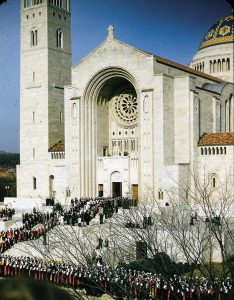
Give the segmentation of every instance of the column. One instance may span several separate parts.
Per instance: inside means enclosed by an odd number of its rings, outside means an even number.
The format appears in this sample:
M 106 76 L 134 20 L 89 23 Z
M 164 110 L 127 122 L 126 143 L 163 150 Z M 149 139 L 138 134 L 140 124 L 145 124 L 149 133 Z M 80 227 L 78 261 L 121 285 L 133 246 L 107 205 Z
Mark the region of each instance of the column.
M 140 176 L 141 180 L 142 194 L 145 194 L 150 191 L 148 190 L 153 188 L 153 149 L 154 151 L 153 142 L 153 132 L 154 128 L 153 123 L 154 122 L 153 117 L 153 100 L 152 102 L 153 94 L 153 90 L 152 89 L 148 90 L 143 90 L 141 93 L 141 99 L 139 105 L 139 114 L 141 127 L 140 128 L 140 140 L 141 146 L 140 150 L 141 156 L 140 154 L 141 162 L 141 172 Z
M 225 132 L 229 132 L 230 130 L 230 125 L 229 127 L 230 123 L 230 101 L 228 100 L 226 100 L 225 105 Z

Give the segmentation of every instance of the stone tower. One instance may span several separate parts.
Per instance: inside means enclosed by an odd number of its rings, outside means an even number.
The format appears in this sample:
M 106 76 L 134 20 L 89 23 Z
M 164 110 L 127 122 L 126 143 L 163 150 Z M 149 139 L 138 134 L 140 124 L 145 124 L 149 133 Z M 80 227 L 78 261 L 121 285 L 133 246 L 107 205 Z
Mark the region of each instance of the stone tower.
M 17 171 L 18 173 L 17 189 L 18 197 L 37 196 L 45 196 L 43 190 L 43 182 L 39 183 L 40 178 L 44 176 L 48 168 L 49 163 L 48 149 L 56 143 L 64 138 L 64 86 L 71 84 L 71 29 L 70 0 L 21 0 L 21 36 L 20 101 L 20 147 L 21 161 Z M 37 176 L 37 182 L 32 181 Z

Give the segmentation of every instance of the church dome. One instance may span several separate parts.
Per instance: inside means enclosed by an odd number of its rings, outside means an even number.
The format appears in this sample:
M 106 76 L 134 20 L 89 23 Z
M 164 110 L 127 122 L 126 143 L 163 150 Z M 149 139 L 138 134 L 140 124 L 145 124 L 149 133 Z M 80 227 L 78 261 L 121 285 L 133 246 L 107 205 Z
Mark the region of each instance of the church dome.
M 222 18 L 211 27 L 204 36 L 201 42 L 197 52 L 194 56 L 189 66 L 197 71 L 203 72 L 226 81 L 233 82 L 234 76 L 233 49 L 234 43 L 233 30 L 233 14 L 231 14 Z
M 200 50 L 206 47 L 227 43 L 232 43 L 234 42 L 233 29 L 233 15 L 231 14 L 227 16 L 222 18 L 212 26 L 204 36 L 200 44 L 199 49 Z

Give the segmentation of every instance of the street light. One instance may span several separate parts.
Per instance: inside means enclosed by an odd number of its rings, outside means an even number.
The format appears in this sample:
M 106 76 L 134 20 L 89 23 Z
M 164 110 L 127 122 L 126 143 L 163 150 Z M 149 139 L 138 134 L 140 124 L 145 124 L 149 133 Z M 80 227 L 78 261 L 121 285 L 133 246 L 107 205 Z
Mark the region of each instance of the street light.
M 9 186 L 5 186 L 6 194 L 7 198 L 8 196 L 8 195 L 10 187 Z

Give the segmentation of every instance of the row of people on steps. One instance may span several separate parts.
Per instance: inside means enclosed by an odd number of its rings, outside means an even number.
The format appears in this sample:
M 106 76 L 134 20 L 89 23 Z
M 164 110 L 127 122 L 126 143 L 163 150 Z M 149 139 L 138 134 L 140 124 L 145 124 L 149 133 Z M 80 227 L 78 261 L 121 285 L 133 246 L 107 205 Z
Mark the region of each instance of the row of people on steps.
M 59 220 L 58 222 L 57 213 L 53 212 L 49 214 L 49 219 L 44 222 L 39 222 L 41 219 L 34 218 L 30 220 L 24 219 L 24 223 L 22 227 L 16 228 L 11 228 L 7 230 L 4 230 L 0 231 L 0 254 L 1 254 L 8 250 L 16 244 L 16 243 L 21 242 L 37 239 L 40 237 L 55 226 L 58 225 Z M 38 220 L 39 223 L 35 223 L 35 219 Z M 35 214 L 38 216 L 39 212 Z M 41 214 L 43 215 L 46 216 L 46 214 Z
M 2 256 L 0 260 L 0 277 L 26 276 L 36 280 L 45 281 L 64 286 L 68 286 L 74 289 L 85 289 L 88 295 L 99 296 L 104 293 L 112 294 L 117 299 L 134 299 L 145 300 L 149 299 L 162 300 L 217 300 L 229 300 L 233 299 L 234 293 L 234 289 L 233 282 L 229 279 L 221 282 L 217 279 L 212 282 L 204 278 L 198 278 L 182 277 L 175 275 L 165 279 L 162 275 L 153 273 L 128 269 L 120 268 L 113 269 L 106 266 L 99 266 L 94 264 L 88 267 L 80 266 L 72 263 L 68 264 L 61 261 L 48 261 L 35 258 Z

